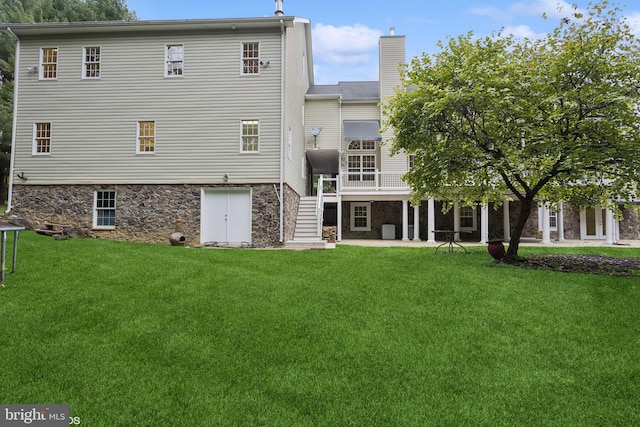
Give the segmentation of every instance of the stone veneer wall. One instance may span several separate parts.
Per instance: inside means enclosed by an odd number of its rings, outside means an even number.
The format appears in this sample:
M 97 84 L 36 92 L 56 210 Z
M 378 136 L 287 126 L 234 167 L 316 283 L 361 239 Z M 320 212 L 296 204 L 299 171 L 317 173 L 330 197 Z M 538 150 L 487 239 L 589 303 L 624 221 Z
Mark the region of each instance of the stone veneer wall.
M 625 240 L 633 240 L 640 239 L 640 222 L 638 209 L 634 208 L 623 210 L 623 217 L 621 221 L 620 220 L 619 231 L 620 239 Z
M 287 185 L 285 183 L 284 188 L 284 242 L 292 240 L 294 236 L 295 229 L 299 207 L 300 199 L 300 195 Z
M 380 239 L 382 224 L 395 224 L 396 239 L 402 239 L 402 201 L 376 201 L 371 204 L 372 222 L 370 231 L 350 231 L 350 202 L 343 202 L 343 222 L 342 231 L 344 239 Z M 634 240 L 639 238 L 638 209 L 625 209 L 619 227 L 621 240 Z M 565 203 L 564 208 L 564 238 L 570 240 L 580 240 L 580 216 L 579 211 Z M 504 233 L 503 209 L 501 205 L 495 210 L 492 204 L 489 209 L 489 238 L 503 237 Z M 452 229 L 454 221 L 453 216 L 453 208 L 445 214 L 441 213 L 443 202 L 435 201 L 435 217 L 436 229 Z M 525 225 L 522 237 L 527 238 L 541 238 L 538 228 L 538 211 L 535 204 Z M 428 233 L 428 214 L 427 203 L 423 202 L 420 207 L 420 238 L 426 241 Z M 478 230 L 470 233 L 464 233 L 460 236 L 463 241 L 480 241 L 480 223 L 481 213 L 479 207 L 476 211 Z M 509 211 L 511 224 L 515 223 L 520 201 L 511 201 Z M 409 208 L 409 223 L 413 225 L 413 210 Z M 556 240 L 558 235 L 557 231 L 551 231 L 550 238 Z M 438 234 L 435 239 L 442 240 L 444 235 Z
M 26 218 L 36 224 L 48 222 L 67 224 L 80 228 L 91 229 L 93 220 L 94 190 L 116 190 L 116 228 L 112 230 L 92 230 L 92 235 L 118 240 L 169 244 L 168 237 L 174 231 L 177 218 L 184 218 L 182 229 L 188 244 L 198 245 L 200 241 L 201 185 L 53 185 L 49 186 L 31 185 L 14 185 L 12 203 L 12 214 Z M 252 188 L 252 244 L 261 247 L 279 246 L 280 212 L 279 207 L 278 188 L 271 184 L 260 185 L 238 186 L 225 185 L 220 188 Z

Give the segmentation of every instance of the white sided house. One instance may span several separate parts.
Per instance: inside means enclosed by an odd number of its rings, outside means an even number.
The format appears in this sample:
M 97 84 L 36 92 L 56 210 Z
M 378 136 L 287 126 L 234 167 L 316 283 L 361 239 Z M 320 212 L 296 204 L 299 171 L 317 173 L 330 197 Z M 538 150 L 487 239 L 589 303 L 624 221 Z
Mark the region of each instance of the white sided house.
M 15 105 L 9 211 L 36 223 L 56 223 L 91 229 L 94 234 L 115 239 L 167 243 L 178 221 L 188 244 L 269 246 L 322 244 L 322 238 L 351 239 L 396 239 L 434 242 L 444 237 L 434 230 L 449 229 L 460 231 L 463 239 L 482 243 L 497 235 L 508 239 L 516 201 L 498 209 L 457 207 L 443 216 L 440 201 L 429 199 L 411 207 L 409 187 L 401 179 L 411 165 L 411 157 L 389 155 L 389 134 L 381 133 L 381 105 L 399 83 L 399 66 L 406 63 L 405 36 L 381 36 L 379 43 L 379 81 L 341 82 L 335 85 L 314 85 L 310 20 L 283 15 L 280 1 L 273 17 L 254 18 L 158 21 L 0 24 L 0 29 L 16 39 Z M 598 208 L 580 212 L 563 205 L 557 212 L 542 208 L 530 219 L 525 236 L 549 242 L 555 239 L 600 239 L 610 243 L 639 237 L 637 211 L 628 209 L 620 222 L 609 212 Z

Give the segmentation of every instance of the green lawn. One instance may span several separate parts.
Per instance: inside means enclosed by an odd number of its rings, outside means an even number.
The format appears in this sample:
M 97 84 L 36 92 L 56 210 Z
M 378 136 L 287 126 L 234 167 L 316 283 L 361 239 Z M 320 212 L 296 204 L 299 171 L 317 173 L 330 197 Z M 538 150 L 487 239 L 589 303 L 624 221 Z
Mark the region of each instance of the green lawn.
M 89 239 L 60 241 L 25 231 L 20 235 L 17 272 L 6 277 L 6 289 L 0 289 L 0 403 L 67 403 L 83 426 L 332 426 L 519 425 L 640 425 L 640 279 L 615 277 L 521 269 L 492 263 L 484 247 L 471 248 L 471 254 L 433 254 L 433 248 L 365 248 L 339 245 L 337 250 L 318 251 L 195 249 Z M 618 256 L 640 256 L 640 248 L 576 248 L 571 250 Z M 521 248 L 521 254 L 554 250 L 546 248 Z

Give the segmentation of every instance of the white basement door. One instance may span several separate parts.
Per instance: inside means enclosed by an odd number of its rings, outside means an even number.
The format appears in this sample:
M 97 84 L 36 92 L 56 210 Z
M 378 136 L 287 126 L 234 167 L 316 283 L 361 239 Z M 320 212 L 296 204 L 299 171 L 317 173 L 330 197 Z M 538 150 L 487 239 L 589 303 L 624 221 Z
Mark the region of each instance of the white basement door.
M 201 243 L 213 242 L 222 243 L 240 243 L 244 242 L 251 243 L 251 189 L 227 189 L 223 190 L 203 189 L 202 194 L 201 217 Z

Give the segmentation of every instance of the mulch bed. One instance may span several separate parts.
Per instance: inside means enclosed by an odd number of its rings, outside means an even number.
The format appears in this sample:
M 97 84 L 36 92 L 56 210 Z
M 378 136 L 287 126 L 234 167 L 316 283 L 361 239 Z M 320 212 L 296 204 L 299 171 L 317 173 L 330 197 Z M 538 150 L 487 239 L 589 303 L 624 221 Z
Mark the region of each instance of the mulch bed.
M 532 255 L 516 264 L 520 266 L 530 268 L 540 268 L 566 272 L 576 272 L 620 276 L 635 276 L 640 277 L 640 258 L 621 258 L 587 254 L 581 255 L 547 254 Z

